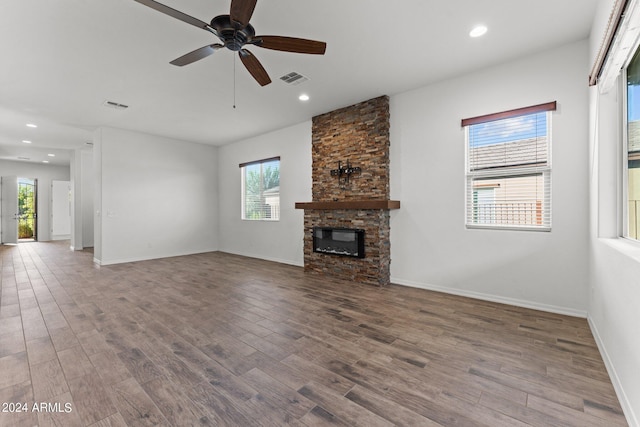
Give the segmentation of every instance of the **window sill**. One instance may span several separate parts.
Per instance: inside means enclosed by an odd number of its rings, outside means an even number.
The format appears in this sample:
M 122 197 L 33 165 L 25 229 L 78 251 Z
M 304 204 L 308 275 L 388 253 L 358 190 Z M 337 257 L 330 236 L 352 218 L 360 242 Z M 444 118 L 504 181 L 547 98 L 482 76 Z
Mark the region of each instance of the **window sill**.
M 497 230 L 520 231 L 528 231 L 547 232 L 551 232 L 551 227 L 537 227 L 515 226 L 500 226 L 484 225 L 470 224 L 466 224 L 466 229 L 476 229 Z
M 619 237 L 617 238 L 598 238 L 598 242 L 599 241 L 615 250 L 623 255 L 627 256 L 635 261 L 640 263 L 640 242 L 627 238 Z

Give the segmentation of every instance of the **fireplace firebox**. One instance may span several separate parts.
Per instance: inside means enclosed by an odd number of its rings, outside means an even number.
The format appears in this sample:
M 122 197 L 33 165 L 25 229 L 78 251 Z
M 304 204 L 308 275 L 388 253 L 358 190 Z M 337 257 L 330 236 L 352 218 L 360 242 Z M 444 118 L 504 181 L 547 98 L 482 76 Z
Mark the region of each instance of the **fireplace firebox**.
M 313 251 L 319 253 L 360 258 L 365 258 L 364 243 L 364 229 L 317 227 L 313 227 Z

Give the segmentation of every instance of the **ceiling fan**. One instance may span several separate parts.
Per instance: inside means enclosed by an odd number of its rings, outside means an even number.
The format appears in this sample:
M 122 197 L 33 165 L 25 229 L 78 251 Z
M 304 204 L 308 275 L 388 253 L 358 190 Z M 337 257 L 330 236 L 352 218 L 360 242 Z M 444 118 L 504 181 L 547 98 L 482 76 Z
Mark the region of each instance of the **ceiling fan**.
M 321 55 L 325 53 L 326 43 L 312 40 L 290 37 L 266 35 L 256 36 L 254 27 L 249 23 L 255 7 L 258 0 L 231 0 L 230 15 L 218 15 L 212 19 L 210 24 L 167 6 L 152 0 L 134 0 L 140 3 L 172 17 L 210 32 L 219 38 L 222 43 L 216 43 L 202 47 L 186 54 L 170 62 L 172 65 L 183 66 L 204 58 L 225 47 L 230 50 L 237 51 L 242 62 L 248 71 L 262 87 L 272 82 L 270 77 L 258 59 L 248 50 L 243 47 L 247 45 L 252 45 L 268 49 L 289 52 Z

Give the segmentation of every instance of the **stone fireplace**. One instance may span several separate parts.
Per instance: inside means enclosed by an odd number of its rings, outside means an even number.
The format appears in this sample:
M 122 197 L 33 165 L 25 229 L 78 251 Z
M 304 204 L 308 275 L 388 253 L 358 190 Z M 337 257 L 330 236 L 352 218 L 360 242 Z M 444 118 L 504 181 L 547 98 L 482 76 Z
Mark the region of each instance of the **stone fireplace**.
M 383 96 L 371 100 L 314 117 L 312 123 L 312 201 L 296 203 L 296 208 L 304 210 L 304 259 L 305 271 L 339 277 L 348 280 L 381 286 L 390 283 L 390 252 L 389 227 L 390 209 L 400 208 L 400 202 L 390 200 L 389 177 L 389 97 Z M 331 253 L 314 250 L 314 238 L 319 229 L 360 230 L 364 236 L 363 257 L 351 256 L 337 256 Z

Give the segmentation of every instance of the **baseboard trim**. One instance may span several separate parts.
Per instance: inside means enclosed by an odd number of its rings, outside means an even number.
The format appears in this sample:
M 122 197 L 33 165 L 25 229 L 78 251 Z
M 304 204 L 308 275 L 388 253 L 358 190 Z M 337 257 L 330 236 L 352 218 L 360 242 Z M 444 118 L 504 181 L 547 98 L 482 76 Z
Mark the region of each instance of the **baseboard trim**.
M 96 258 L 93 259 L 93 262 L 98 265 L 103 266 L 134 262 L 145 261 L 154 259 L 158 259 L 192 255 L 204 253 L 219 252 L 251 258 L 261 259 L 267 261 L 280 263 L 300 267 L 304 267 L 303 263 L 293 261 L 279 258 L 265 257 L 261 255 L 250 254 L 230 251 L 226 250 L 216 250 L 207 251 L 160 256 L 131 258 L 127 258 L 112 260 L 105 260 L 101 261 Z
M 588 323 L 602 357 L 609 376 L 611 380 L 617 396 L 622 408 L 629 427 L 640 427 L 640 424 L 631 404 L 625 392 L 619 377 L 603 342 L 596 326 L 591 317 L 589 315 L 587 318 Z
M 207 250 L 191 252 L 179 253 L 162 255 L 158 255 L 138 257 L 125 258 L 106 260 L 98 260 L 94 258 L 94 263 L 96 263 L 103 266 L 120 264 L 144 261 L 184 256 L 194 255 L 206 253 L 217 252 L 216 248 L 215 249 Z
M 542 311 L 582 318 L 587 318 L 587 312 L 582 310 L 539 303 L 530 301 L 487 294 L 465 290 L 415 282 L 391 277 L 391 283 L 400 285 L 428 290 L 487 301 L 505 304 Z
M 251 258 L 261 259 L 267 261 L 280 263 L 300 267 L 304 267 L 304 263 L 283 259 L 278 258 L 266 257 L 262 255 L 251 254 L 231 251 L 227 250 L 220 249 L 219 252 Z

